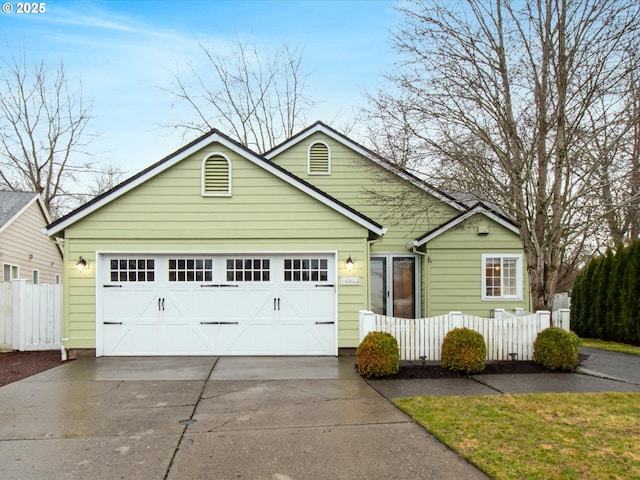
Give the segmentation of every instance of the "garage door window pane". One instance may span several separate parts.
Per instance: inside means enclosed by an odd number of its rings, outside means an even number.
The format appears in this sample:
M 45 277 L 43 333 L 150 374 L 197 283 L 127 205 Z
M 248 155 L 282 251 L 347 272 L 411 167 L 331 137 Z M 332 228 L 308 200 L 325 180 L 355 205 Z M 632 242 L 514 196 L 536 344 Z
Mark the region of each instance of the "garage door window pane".
M 169 259 L 169 265 L 168 278 L 169 282 L 195 282 L 212 281 L 213 275 L 213 267 L 212 260 L 201 258 L 176 258 L 174 259 Z
M 109 263 L 110 267 L 110 281 L 115 282 L 153 282 L 155 278 L 154 263 L 146 259 L 111 259 Z
M 325 259 L 318 259 L 310 258 L 308 259 L 285 259 L 284 264 L 284 280 L 287 282 L 309 282 L 328 281 L 328 261 Z
M 226 263 L 227 267 L 226 277 L 227 281 L 246 282 L 266 282 L 270 280 L 270 264 L 268 259 L 227 259 Z

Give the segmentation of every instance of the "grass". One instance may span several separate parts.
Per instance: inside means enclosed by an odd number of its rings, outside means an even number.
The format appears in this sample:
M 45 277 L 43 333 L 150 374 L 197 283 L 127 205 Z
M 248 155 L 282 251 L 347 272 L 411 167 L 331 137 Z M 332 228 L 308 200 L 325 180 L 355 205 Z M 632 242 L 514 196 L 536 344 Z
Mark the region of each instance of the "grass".
M 412 417 L 438 439 L 465 457 L 488 475 L 497 480 L 508 479 L 640 479 L 640 393 L 590 393 L 586 394 L 538 394 L 467 397 L 416 397 L 393 400 L 398 407 Z
M 636 355 L 640 356 L 640 347 L 616 342 L 606 341 L 598 339 L 581 339 L 581 346 L 586 347 L 612 351 L 616 352 L 629 354 Z

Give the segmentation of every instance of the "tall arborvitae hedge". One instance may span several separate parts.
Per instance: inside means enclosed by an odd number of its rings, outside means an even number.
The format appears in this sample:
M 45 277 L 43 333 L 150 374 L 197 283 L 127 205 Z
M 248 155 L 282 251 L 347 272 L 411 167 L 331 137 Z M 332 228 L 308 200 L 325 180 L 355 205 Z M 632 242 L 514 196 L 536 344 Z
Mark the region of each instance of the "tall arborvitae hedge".
M 627 247 L 622 247 L 616 252 L 608 251 L 606 255 L 595 258 L 580 272 L 575 281 L 572 293 L 571 327 L 582 338 L 598 338 L 631 344 L 640 345 L 640 240 Z

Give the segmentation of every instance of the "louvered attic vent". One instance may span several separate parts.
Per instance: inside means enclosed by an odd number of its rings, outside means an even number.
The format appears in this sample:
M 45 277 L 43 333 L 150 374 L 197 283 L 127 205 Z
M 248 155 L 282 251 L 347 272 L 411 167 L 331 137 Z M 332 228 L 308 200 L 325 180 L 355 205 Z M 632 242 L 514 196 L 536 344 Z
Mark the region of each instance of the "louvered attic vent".
M 230 181 L 231 177 L 230 166 L 230 161 L 222 155 L 216 154 L 206 158 L 203 164 L 202 181 L 202 196 L 231 196 L 231 186 Z
M 308 175 L 330 175 L 330 154 L 328 146 L 323 143 L 318 142 L 311 145 L 309 149 L 308 168 Z

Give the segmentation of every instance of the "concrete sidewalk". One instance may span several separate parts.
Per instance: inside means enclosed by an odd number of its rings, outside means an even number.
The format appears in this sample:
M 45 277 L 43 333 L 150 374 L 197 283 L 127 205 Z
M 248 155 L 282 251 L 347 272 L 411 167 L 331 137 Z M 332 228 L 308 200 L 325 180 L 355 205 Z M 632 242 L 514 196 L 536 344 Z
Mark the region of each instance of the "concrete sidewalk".
M 508 374 L 491 375 L 485 374 L 475 375 L 468 378 L 441 379 L 377 380 L 368 381 L 371 386 L 388 399 L 423 395 L 432 396 L 470 396 L 504 394 L 545 393 L 625 392 L 640 392 L 640 357 L 594 349 L 581 348 L 580 352 L 590 356 L 578 368 L 576 373 Z
M 232 479 L 332 479 L 411 478 L 455 480 L 488 478 L 433 438 L 364 382 L 354 371 L 354 357 L 329 358 L 151 357 L 82 359 L 0 388 L 0 478 L 30 479 Z

